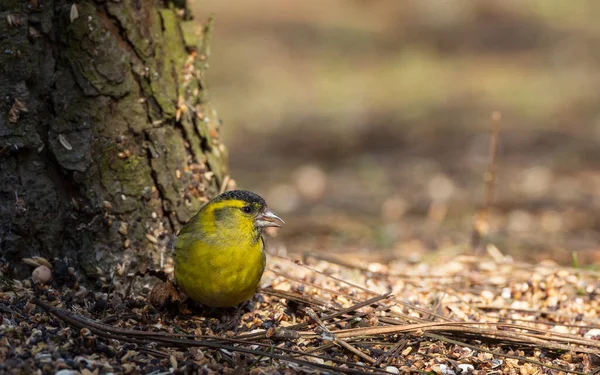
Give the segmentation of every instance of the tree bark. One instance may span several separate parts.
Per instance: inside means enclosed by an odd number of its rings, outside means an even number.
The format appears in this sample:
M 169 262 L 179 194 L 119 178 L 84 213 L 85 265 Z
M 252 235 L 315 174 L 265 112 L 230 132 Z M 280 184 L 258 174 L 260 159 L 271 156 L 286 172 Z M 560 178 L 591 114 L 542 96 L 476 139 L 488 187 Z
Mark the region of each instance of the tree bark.
M 57 258 L 79 269 L 90 278 L 115 265 L 141 261 L 156 264 L 164 261 L 171 235 L 199 209 L 208 196 L 215 195 L 228 180 L 227 151 L 219 139 L 220 122 L 207 97 L 204 75 L 207 65 L 210 22 L 199 30 L 186 8 L 151 0 L 96 1 L 50 0 L 3 0 L 0 4 L 0 254 L 13 268 L 16 278 L 30 272 L 20 259 L 37 255 L 53 260 Z

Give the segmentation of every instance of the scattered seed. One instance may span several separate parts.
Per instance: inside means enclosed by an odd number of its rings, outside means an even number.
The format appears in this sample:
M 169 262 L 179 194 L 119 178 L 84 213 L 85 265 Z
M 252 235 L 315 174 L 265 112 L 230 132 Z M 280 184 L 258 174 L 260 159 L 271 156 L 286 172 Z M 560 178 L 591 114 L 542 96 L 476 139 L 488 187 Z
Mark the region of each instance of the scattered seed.
M 8 116 L 9 122 L 13 123 L 17 122 L 20 116 L 21 112 L 28 112 L 28 110 L 24 103 L 15 98 L 14 102 L 9 111 Z
M 70 10 L 70 22 L 73 23 L 78 17 L 79 19 L 79 12 L 76 4 L 74 3 L 73 3 Z
M 128 223 L 121 221 L 120 224 L 118 231 L 121 235 L 126 236 L 128 233 Z
M 22 261 L 27 264 L 36 267 L 42 265 L 43 265 L 51 269 L 53 268 L 51 264 L 46 258 L 38 256 L 32 256 L 34 257 L 27 258 L 23 258 Z
M 42 34 L 41 33 L 39 30 L 31 26 L 28 29 L 30 35 L 35 38 L 41 37 Z
M 13 106 L 18 110 L 21 112 L 28 112 L 28 109 L 24 103 L 19 100 L 15 98 Z
M 148 240 L 153 243 L 156 244 L 158 243 L 158 240 L 152 235 L 148 233 L 145 234 L 147 235 L 145 235 Z
M 7 14 L 7 21 L 10 26 L 19 27 L 21 27 L 22 26 L 24 22 L 22 18 L 18 15 L 13 14 L 9 14 L 8 16 Z
M 70 151 L 73 149 L 71 145 L 63 134 L 58 135 L 58 139 L 62 146 L 66 149 Z
M 80 205 L 75 198 L 72 198 L 72 203 L 75 209 L 79 211 L 80 209 Z

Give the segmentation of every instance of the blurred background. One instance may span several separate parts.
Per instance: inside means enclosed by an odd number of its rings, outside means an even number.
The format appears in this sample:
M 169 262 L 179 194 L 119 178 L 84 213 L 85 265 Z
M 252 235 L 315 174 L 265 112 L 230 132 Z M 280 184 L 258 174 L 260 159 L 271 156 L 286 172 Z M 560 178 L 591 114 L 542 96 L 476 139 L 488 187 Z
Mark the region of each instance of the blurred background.
M 236 1 L 194 0 L 191 5 L 199 22 L 214 14 L 216 18 L 208 75 L 210 93 L 224 124 L 221 132 L 230 152 L 232 176 L 240 188 L 252 190 L 265 197 L 273 210 L 289 223 L 278 235 L 287 250 L 377 256 L 384 260 L 401 258 L 416 261 L 433 256 L 465 253 L 470 247 L 473 217 L 485 204 L 484 174 L 488 164 L 492 112 L 501 113 L 495 200 L 487 222 L 489 231 L 485 237 L 504 254 L 522 260 L 535 261 L 551 258 L 563 264 L 572 264 L 574 251 L 581 267 L 600 262 L 599 242 L 600 236 L 600 44 L 599 1 L 502 0 L 496 1 L 299 0 L 295 1 L 243 0 Z

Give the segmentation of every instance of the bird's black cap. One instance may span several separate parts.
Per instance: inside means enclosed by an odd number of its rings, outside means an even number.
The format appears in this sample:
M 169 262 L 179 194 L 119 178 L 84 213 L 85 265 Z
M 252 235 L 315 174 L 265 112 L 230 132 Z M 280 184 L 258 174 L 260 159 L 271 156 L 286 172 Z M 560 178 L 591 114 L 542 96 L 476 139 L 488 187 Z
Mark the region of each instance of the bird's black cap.
M 262 207 L 266 205 L 266 201 L 258 195 L 249 191 L 243 190 L 231 190 L 233 191 L 228 191 L 217 196 L 212 200 L 215 202 L 233 199 L 240 200 L 249 203 L 257 204 Z

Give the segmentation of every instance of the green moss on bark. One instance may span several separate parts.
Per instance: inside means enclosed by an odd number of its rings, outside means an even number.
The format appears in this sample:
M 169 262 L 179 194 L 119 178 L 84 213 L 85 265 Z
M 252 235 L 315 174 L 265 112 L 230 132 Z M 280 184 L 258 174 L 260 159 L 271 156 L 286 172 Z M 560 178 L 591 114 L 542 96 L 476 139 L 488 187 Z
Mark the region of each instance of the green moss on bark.
M 127 157 L 112 143 L 102 149 L 102 157 L 100 161 L 100 171 L 102 184 L 104 188 L 116 194 L 121 194 L 135 198 L 141 198 L 148 189 L 153 183 L 151 176 L 152 171 L 145 156 L 131 155 Z

